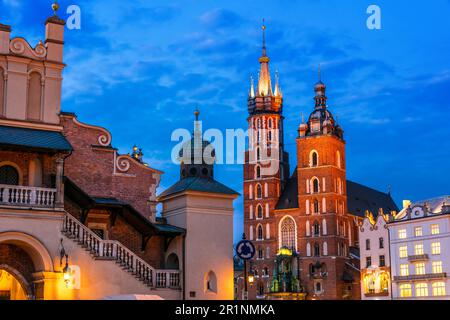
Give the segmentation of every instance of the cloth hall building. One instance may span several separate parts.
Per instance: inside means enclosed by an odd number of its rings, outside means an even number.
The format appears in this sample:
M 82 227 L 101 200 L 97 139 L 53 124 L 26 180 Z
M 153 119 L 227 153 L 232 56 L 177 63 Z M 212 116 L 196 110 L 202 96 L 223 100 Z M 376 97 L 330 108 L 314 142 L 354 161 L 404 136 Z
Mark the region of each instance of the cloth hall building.
M 289 156 L 285 149 L 283 119 L 283 96 L 277 75 L 273 86 L 269 66 L 270 60 L 266 52 L 265 31 L 263 26 L 263 45 L 259 75 L 256 86 L 252 81 L 248 99 L 248 124 L 250 135 L 249 149 L 245 152 L 244 177 L 244 228 L 246 236 L 256 245 L 256 254 L 250 263 L 250 269 L 255 279 L 254 283 L 249 289 L 249 299 L 360 299 L 358 224 L 363 220 L 365 211 L 377 212 L 381 210 L 388 212 L 398 210 L 390 194 L 377 191 L 346 179 L 346 160 L 344 131 L 337 122 L 327 104 L 326 87 L 320 79 L 314 86 L 314 105 L 307 121 L 300 123 L 296 140 L 296 165 L 291 176 Z
M 62 73 L 65 67 L 63 60 L 65 22 L 56 15 L 58 5 L 54 3 L 55 15 L 47 19 L 45 26 L 45 40 L 33 47 L 22 37 L 11 38 L 11 27 L 0 23 L 0 299 L 233 299 L 233 269 L 232 250 L 233 228 L 233 201 L 239 194 L 214 180 L 212 163 L 191 166 L 187 175 L 182 164 L 180 180 L 158 197 L 156 193 L 163 172 L 149 166 L 142 161 L 142 153 L 135 147 L 132 154 L 121 154 L 113 146 L 111 133 L 104 128 L 80 122 L 73 113 L 61 112 Z M 157 217 L 156 206 L 162 202 L 162 213 Z

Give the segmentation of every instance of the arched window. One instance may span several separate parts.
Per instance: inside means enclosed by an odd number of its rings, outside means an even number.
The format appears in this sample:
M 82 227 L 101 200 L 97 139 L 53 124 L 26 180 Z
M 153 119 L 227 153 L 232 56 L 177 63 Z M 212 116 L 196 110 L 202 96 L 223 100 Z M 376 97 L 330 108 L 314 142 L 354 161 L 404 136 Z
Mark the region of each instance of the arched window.
M 280 226 L 280 230 L 281 240 L 280 247 L 286 247 L 295 250 L 296 248 L 296 225 L 294 220 L 290 217 L 286 216 L 281 222 Z
M 326 235 L 327 233 L 327 224 L 326 219 L 323 219 L 322 222 L 322 231 L 323 235 Z
M 255 168 L 255 179 L 259 179 L 261 176 L 261 169 L 259 165 L 258 164 Z
M 337 192 L 340 194 L 342 194 L 342 183 L 340 178 L 338 178 L 337 181 L 337 190 L 338 188 Z
M 319 180 L 318 178 L 314 178 L 313 180 L 312 178 L 312 185 L 313 193 L 319 193 L 320 189 L 319 188 Z
M 320 257 L 320 247 L 318 243 L 315 243 L 314 246 L 314 256 L 318 257 L 319 255 Z
M 260 149 L 258 146 L 256 149 L 256 160 L 259 161 L 260 159 Z M 258 141 L 259 143 L 259 140 Z
M 166 267 L 168 269 L 174 270 L 178 270 L 179 268 L 179 261 L 178 257 L 175 253 L 171 253 L 167 258 Z
M 264 185 L 264 196 L 267 197 L 268 197 L 268 185 L 266 182 Z
M 310 236 L 310 231 L 311 233 L 310 226 L 310 222 L 308 221 L 306 221 L 306 227 L 305 225 L 306 232 L 306 236 Z
M 269 276 L 269 271 L 268 267 L 264 267 L 263 270 L 263 276 Z
M 341 168 L 341 156 L 339 151 L 340 150 L 336 151 L 336 164 L 338 168 Z
M 206 274 L 205 279 L 205 290 L 206 292 L 210 292 L 217 293 L 217 278 L 214 272 L 212 271 L 210 271 Z
M 4 114 L 4 108 L 5 90 L 5 74 L 3 68 L 0 67 L 0 116 L 3 116 Z
M 41 75 L 37 72 L 32 72 L 29 76 L 28 92 L 27 115 L 27 119 L 32 120 L 41 120 L 41 110 L 42 96 Z
M 258 203 L 257 210 L 257 219 L 263 219 L 263 209 L 261 205 L 259 204 Z
M 328 255 L 328 249 L 327 242 L 324 242 L 323 245 L 323 254 L 324 256 Z
M 311 154 L 311 166 L 315 167 L 318 166 L 318 153 L 315 151 L 314 150 Z
M 253 199 L 253 186 L 251 185 L 249 185 L 249 199 Z
M 253 205 L 250 205 L 249 208 L 249 219 L 253 219 Z
M 265 289 L 263 281 L 262 283 L 261 281 L 258 285 L 258 294 L 259 296 L 263 296 L 264 294 Z
M 315 199 L 313 203 L 313 212 L 314 214 L 318 214 L 319 212 L 319 203 L 317 199 Z
M 266 250 L 266 258 L 269 259 L 270 257 L 270 247 L 267 247 Z
M 257 185 L 256 193 L 256 197 L 257 199 L 261 199 L 262 197 L 262 188 L 260 184 Z
M 263 237 L 263 227 L 260 225 L 258 225 L 257 230 L 257 240 L 261 240 L 265 239 Z
M 17 170 L 12 166 L 8 165 L 3 165 L 5 166 L 0 167 L 0 184 L 9 185 L 18 185 L 19 183 L 19 174 Z
M 264 258 L 263 255 L 263 249 L 260 247 L 258 250 L 258 259 L 263 259 Z
M 306 250 L 306 254 L 307 256 L 311 256 L 311 247 L 310 243 L 307 243 Z
M 320 234 L 320 226 L 318 222 L 316 220 L 313 225 L 313 232 L 314 236 L 319 236 Z

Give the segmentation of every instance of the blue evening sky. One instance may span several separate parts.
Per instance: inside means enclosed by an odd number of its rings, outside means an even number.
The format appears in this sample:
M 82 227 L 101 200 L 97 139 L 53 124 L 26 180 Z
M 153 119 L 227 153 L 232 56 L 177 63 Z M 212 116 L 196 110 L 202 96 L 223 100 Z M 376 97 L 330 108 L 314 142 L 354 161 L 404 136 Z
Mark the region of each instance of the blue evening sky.
M 261 50 L 261 20 L 265 16 L 267 27 L 267 48 L 273 74 L 278 69 L 284 98 L 285 138 L 291 158 L 291 170 L 295 167 L 295 139 L 302 112 L 307 116 L 313 108 L 313 86 L 317 79 L 317 65 L 322 64 L 322 79 L 327 84 L 330 109 L 344 129 L 347 146 L 347 175 L 349 179 L 383 191 L 391 185 L 393 197 L 400 207 L 402 199 L 418 200 L 449 193 L 450 169 L 450 1 L 335 0 L 217 1 L 95 0 L 61 1 L 60 17 L 67 18 L 66 9 L 71 3 L 81 7 L 81 30 L 66 30 L 63 110 L 75 112 L 81 121 L 106 127 L 113 133 L 113 145 L 123 153 L 129 152 L 134 143 L 142 147 L 148 165 L 164 171 L 160 191 L 177 181 L 180 170 L 171 162 L 171 132 L 178 128 L 192 129 L 193 111 L 199 105 L 204 128 L 246 128 L 247 109 L 246 104 L 250 74 L 257 74 Z M 13 36 L 25 36 L 33 46 L 44 37 L 44 21 L 51 13 L 49 0 L 0 0 L 0 23 L 13 25 Z M 242 193 L 242 165 L 221 165 L 216 167 L 216 179 Z M 371 4 L 379 5 L 382 11 L 382 30 L 368 30 L 366 26 L 366 9 Z M 235 239 L 242 234 L 242 197 L 235 202 Z

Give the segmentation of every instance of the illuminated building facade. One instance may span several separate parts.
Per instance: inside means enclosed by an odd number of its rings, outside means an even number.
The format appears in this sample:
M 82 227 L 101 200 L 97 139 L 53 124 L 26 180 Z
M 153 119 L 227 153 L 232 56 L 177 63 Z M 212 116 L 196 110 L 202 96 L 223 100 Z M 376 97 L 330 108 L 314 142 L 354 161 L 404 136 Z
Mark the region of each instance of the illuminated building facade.
M 448 278 L 450 271 L 450 196 L 444 196 L 413 203 L 404 200 L 404 207 L 388 225 L 390 240 L 391 263 L 392 277 L 392 293 L 393 299 L 446 299 L 450 299 L 450 282 Z
M 359 271 L 358 226 L 363 219 L 365 210 L 377 212 L 381 209 L 388 212 L 397 208 L 390 195 L 369 188 L 346 179 L 346 159 L 344 133 L 332 114 L 327 104 L 326 87 L 320 78 L 314 88 L 315 96 L 313 109 L 306 123 L 302 122 L 298 128 L 296 160 L 298 164 L 290 176 L 289 157 L 285 150 L 283 118 L 284 101 L 277 74 L 274 88 L 272 84 L 265 41 L 265 26 L 263 26 L 263 46 L 257 87 L 251 82 L 248 100 L 249 149 L 245 152 L 244 177 L 244 229 L 247 236 L 256 245 L 256 256 L 251 262 L 251 272 L 255 277 L 255 282 L 250 288 L 249 299 L 360 299 Z
M 133 148 L 133 154 L 121 154 L 113 146 L 111 133 L 104 128 L 80 122 L 74 114 L 60 111 L 61 97 L 65 22 L 55 14 L 59 6 L 54 3 L 55 15 L 47 19 L 45 26 L 45 40 L 33 47 L 23 38 L 10 38 L 11 27 L 0 23 L 0 299 L 103 299 L 130 298 L 142 295 L 149 299 L 220 299 L 233 298 L 232 242 L 232 201 L 237 196 L 224 186 L 219 190 L 197 188 L 195 192 L 188 188 L 173 190 L 162 195 L 164 213 L 162 217 L 156 217 L 157 190 L 162 173 L 143 162 L 141 149 Z M 211 172 L 196 180 L 196 186 L 217 185 Z M 212 213 L 221 213 L 211 218 L 205 211 L 205 203 L 213 203 L 218 208 Z M 217 250 L 209 250 L 207 262 L 203 248 L 217 243 L 227 247 L 225 251 L 219 244 Z M 220 223 L 220 230 L 211 229 L 209 223 Z M 172 204 L 177 206 L 175 212 L 169 212 Z M 210 261 L 218 261 L 221 265 L 213 265 Z
M 375 218 L 372 213 L 366 211 L 366 216 L 359 228 L 360 251 L 361 287 L 361 300 L 390 300 L 392 296 L 391 287 L 390 252 L 389 243 L 389 233 L 387 225 L 390 216 L 386 215 L 381 211 Z

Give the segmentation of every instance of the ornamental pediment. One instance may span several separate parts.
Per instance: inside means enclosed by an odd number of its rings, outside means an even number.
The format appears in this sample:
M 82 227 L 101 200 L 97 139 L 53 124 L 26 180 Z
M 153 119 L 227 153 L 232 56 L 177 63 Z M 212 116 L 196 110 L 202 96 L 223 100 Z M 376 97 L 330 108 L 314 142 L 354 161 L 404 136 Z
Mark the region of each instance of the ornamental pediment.
M 23 56 L 35 60 L 44 60 L 47 54 L 47 49 L 40 40 L 39 44 L 33 49 L 26 40 L 22 38 L 15 38 L 10 41 L 10 47 L 9 45 L 10 53 L 13 54 Z

